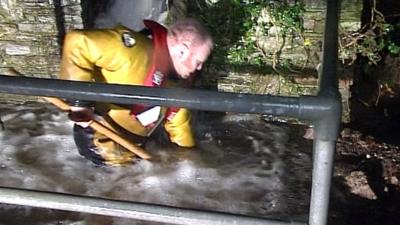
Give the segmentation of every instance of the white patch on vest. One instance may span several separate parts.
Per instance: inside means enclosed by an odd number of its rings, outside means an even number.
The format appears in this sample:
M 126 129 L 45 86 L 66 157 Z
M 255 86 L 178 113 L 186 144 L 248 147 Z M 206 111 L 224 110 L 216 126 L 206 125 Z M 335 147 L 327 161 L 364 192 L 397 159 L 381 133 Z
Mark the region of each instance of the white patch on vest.
M 160 86 L 164 78 L 164 76 L 161 72 L 157 70 L 153 75 L 153 77 L 152 81 L 155 85 Z
M 122 33 L 122 40 L 125 46 L 128 47 L 133 47 L 136 43 L 135 39 L 133 38 L 131 33 L 127 32 L 123 32 L 125 33 Z
M 136 116 L 136 117 L 143 126 L 147 126 L 157 121 L 160 115 L 161 111 L 161 107 L 160 106 L 156 106 L 152 108 L 137 115 Z

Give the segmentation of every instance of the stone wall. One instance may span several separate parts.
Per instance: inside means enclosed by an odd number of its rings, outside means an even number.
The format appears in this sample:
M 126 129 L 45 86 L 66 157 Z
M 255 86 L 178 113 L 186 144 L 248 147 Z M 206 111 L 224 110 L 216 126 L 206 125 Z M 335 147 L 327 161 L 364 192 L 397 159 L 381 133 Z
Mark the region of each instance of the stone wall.
M 48 78 L 55 77 L 59 70 L 60 54 L 60 47 L 65 30 L 82 27 L 80 4 L 80 0 L 0 0 L 0 74 L 10 75 L 21 74 L 27 76 Z M 13 95 L 12 100 L 22 100 L 33 99 L 28 97 L 20 98 Z M 5 94 L 0 100 L 7 100 L 11 97 Z
M 87 20 L 96 17 L 94 10 L 100 3 L 95 1 L 73 0 L 0 0 L 0 74 L 13 74 L 18 73 L 29 76 L 40 77 L 55 77 L 59 70 L 60 54 L 62 43 L 62 39 L 65 33 L 72 29 L 83 27 L 84 22 L 82 18 L 86 16 L 86 26 L 94 23 Z M 325 9 L 325 1 L 306 0 L 306 13 L 304 17 L 304 34 L 310 44 L 310 54 L 306 56 L 301 45 L 292 45 L 282 49 L 282 59 L 288 59 L 298 64 L 298 68 L 303 67 L 302 63 L 308 60 L 307 68 L 300 73 L 287 74 L 286 76 L 271 74 L 237 73 L 232 72 L 224 74 L 218 81 L 218 90 L 225 91 L 294 96 L 299 94 L 315 94 L 317 81 L 317 67 L 321 61 L 322 41 L 324 29 Z M 357 30 L 360 26 L 360 21 L 362 6 L 362 0 L 342 0 L 340 24 L 343 30 Z M 347 105 L 348 88 L 351 82 L 340 82 L 344 101 L 344 105 Z M 340 76 L 351 77 L 350 71 L 340 69 Z M 116 2 L 111 0 L 105 2 Z
M 82 20 L 80 14 L 80 5 L 79 1 L 61 1 L 59 2 L 51 0 L 0 0 L 0 15 L 1 19 L 0 26 L 0 73 L 5 74 L 9 73 L 10 69 L 28 76 L 41 77 L 54 77 L 59 70 L 60 46 L 62 35 L 65 29 L 70 29 L 78 27 L 82 27 Z
M 221 76 L 217 82 L 219 91 L 264 94 L 287 96 L 312 95 L 317 94 L 318 70 L 322 62 L 322 51 L 325 22 L 325 1 L 317 0 L 309 0 L 304 2 L 306 3 L 306 10 L 303 18 L 304 36 L 302 39 L 307 40 L 307 47 L 303 40 L 294 41 L 290 44 L 286 44 L 282 51 L 280 61 L 290 61 L 292 70 L 282 70 L 280 74 L 275 71 L 272 73 L 262 74 L 250 72 L 245 73 L 237 72 L 227 72 Z M 361 27 L 361 15 L 363 6 L 361 0 L 343 0 L 341 4 L 339 28 L 347 32 L 356 31 Z M 340 78 L 339 85 L 339 90 L 342 96 L 343 106 L 343 121 L 349 121 L 349 103 L 351 79 L 353 72 L 351 68 L 346 68 L 342 65 L 339 65 L 338 74 Z M 272 35 L 266 38 L 266 44 L 273 47 L 276 38 Z M 271 57 L 266 59 L 266 66 L 272 65 Z M 306 55 L 305 46 L 308 51 Z M 266 52 L 268 53 L 268 49 L 273 49 L 269 47 Z

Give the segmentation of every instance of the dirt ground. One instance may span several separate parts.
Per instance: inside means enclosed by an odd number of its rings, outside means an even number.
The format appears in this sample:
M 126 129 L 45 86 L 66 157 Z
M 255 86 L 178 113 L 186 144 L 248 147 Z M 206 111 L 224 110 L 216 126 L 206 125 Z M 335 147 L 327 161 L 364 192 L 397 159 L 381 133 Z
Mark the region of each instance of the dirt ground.
M 400 149 L 398 144 L 389 144 L 377 139 L 372 136 L 363 134 L 356 130 L 349 128 L 344 128 L 341 132 L 337 144 L 335 164 L 331 200 L 331 206 L 329 224 L 374 225 L 396 225 L 400 223 L 397 217 L 400 210 Z M 393 135 L 400 139 L 400 135 L 392 134 Z

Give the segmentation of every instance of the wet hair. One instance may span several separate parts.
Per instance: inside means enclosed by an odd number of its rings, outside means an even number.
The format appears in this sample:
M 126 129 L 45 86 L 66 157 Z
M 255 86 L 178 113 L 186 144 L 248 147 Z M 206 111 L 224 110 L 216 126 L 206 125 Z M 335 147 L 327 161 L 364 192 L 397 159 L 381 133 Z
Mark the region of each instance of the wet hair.
M 213 40 L 211 35 L 207 28 L 201 23 L 197 20 L 193 18 L 186 18 L 178 20 L 170 26 L 168 34 L 173 36 L 176 40 L 180 42 L 184 42 L 188 41 L 188 42 L 197 46 L 200 46 L 206 43 L 211 51 L 213 47 Z

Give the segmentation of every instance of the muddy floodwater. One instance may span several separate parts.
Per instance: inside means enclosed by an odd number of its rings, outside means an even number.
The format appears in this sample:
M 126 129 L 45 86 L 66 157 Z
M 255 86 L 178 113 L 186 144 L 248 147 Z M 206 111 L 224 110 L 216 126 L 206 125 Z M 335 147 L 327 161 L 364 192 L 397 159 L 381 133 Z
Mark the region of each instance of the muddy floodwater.
M 162 130 L 155 131 L 153 138 L 147 142 L 146 148 L 155 158 L 151 161 L 141 160 L 130 166 L 122 167 L 97 167 L 80 156 L 75 148 L 72 137 L 72 124 L 64 113 L 45 103 L 29 103 L 24 105 L 0 104 L 0 115 L 5 127 L 0 133 L 0 186 L 14 187 L 132 201 L 225 212 L 287 220 L 307 221 L 308 215 L 312 162 L 311 158 L 312 142 L 298 142 L 299 134 L 294 134 L 292 130 L 288 127 L 267 122 L 257 115 L 195 112 L 193 124 L 197 139 L 197 147 L 190 149 L 180 148 L 168 142 Z M 0 224 L 30 225 L 35 224 L 80 224 L 118 225 L 129 224 L 160 224 L 135 220 L 27 207 L 2 204 L 0 208 Z

